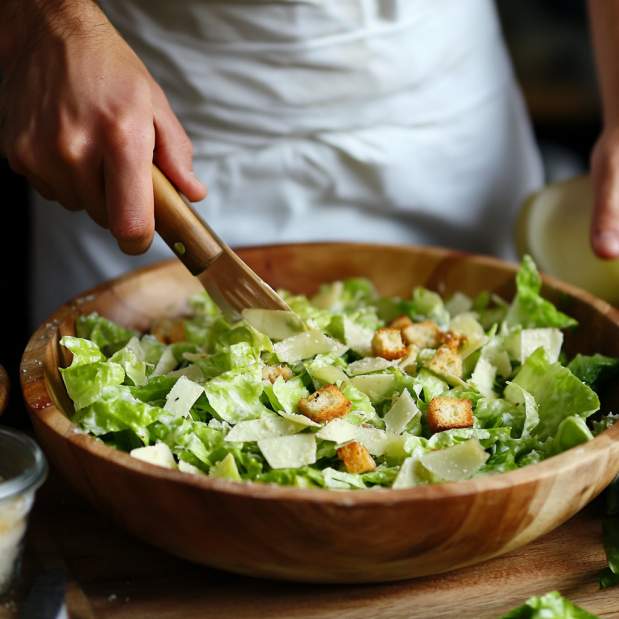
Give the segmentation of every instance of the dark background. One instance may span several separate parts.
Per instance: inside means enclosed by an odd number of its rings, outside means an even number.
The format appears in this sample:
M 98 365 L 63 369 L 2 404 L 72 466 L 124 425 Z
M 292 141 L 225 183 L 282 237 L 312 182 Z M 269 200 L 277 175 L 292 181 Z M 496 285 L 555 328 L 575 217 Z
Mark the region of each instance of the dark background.
M 585 0 L 497 0 L 505 34 L 534 125 L 536 136 L 544 159 L 547 181 L 558 180 L 587 170 L 590 152 L 600 128 L 599 105 L 586 19 Z M 0 362 L 8 370 L 12 385 L 12 398 L 1 423 L 23 427 L 27 422 L 19 387 L 19 363 L 30 335 L 28 319 L 28 280 L 29 232 L 28 186 L 23 178 L 12 173 L 5 160 L 0 160 L 0 186 L 1 224 L 0 260 L 3 275 L 0 290 Z

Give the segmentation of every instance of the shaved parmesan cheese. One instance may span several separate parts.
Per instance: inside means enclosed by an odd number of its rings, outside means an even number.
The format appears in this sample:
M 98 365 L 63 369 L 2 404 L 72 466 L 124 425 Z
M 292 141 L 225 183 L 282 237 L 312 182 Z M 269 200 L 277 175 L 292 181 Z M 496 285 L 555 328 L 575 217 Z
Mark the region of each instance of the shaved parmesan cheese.
M 475 340 L 481 338 L 485 335 L 484 329 L 477 319 L 477 314 L 473 312 L 468 312 L 466 313 L 462 313 L 451 319 L 449 326 L 449 331 L 455 331 L 464 335 L 470 340 Z
M 336 281 L 327 286 L 324 286 L 322 290 L 311 298 L 311 304 L 320 309 L 327 310 L 335 310 L 338 306 L 338 302 L 343 292 L 344 286 L 342 281 Z
M 372 347 L 371 343 L 374 336 L 374 331 L 370 329 L 365 328 L 345 317 L 344 322 L 344 327 L 345 339 L 348 346 L 353 350 L 365 357 L 369 357 L 372 353 Z
M 316 433 L 316 437 L 324 440 L 328 440 L 340 444 L 350 441 L 355 439 L 358 427 L 343 420 L 343 419 L 338 418 L 329 422 Z
M 385 425 L 388 430 L 396 434 L 400 434 L 404 431 L 411 420 L 417 415 L 421 413 L 412 397 L 406 388 L 400 396 L 397 401 L 388 412 L 384 416 Z
M 481 394 L 488 398 L 497 398 L 497 396 L 493 390 L 493 386 L 497 371 L 497 368 L 484 358 L 482 356 L 476 364 L 475 369 L 469 381 L 470 382 L 475 385 Z
M 175 358 L 171 347 L 167 347 L 164 351 L 155 368 L 151 376 L 161 376 L 167 374 L 175 369 L 178 363 Z
M 209 476 L 224 479 L 229 479 L 237 481 L 241 481 L 241 478 L 236 461 L 232 453 L 228 453 L 224 459 L 214 464 L 209 471 Z
M 273 310 L 254 308 L 249 308 L 242 311 L 243 318 L 255 329 L 272 339 L 281 340 L 291 337 L 301 332 L 305 331 L 305 326 L 301 319 L 292 311 Z
M 312 370 L 311 369 L 310 374 L 313 380 L 318 380 L 322 386 L 322 384 L 338 384 L 342 383 L 347 384 L 350 382 L 348 377 L 340 367 L 330 365 L 326 365 Z
M 332 352 L 336 352 L 337 355 L 341 355 L 348 350 L 348 346 L 330 338 L 320 331 L 315 329 L 283 340 L 275 344 L 273 348 L 278 357 L 281 362 L 292 363 L 320 354 Z
M 397 438 L 393 433 L 387 433 L 379 429 L 371 427 L 356 426 L 347 422 L 342 419 L 336 419 L 331 421 L 318 431 L 315 436 L 320 439 L 332 441 L 340 445 L 354 440 L 362 444 L 371 454 L 376 456 L 383 455 L 392 441 Z
M 291 413 L 284 411 L 276 411 L 280 416 L 297 423 L 307 427 L 307 426 L 320 427 L 320 424 L 303 415 L 296 413 Z
M 503 351 L 498 354 L 491 360 L 491 364 L 497 369 L 497 374 L 500 376 L 507 377 L 511 374 L 512 370 L 511 363 L 507 351 Z
M 473 305 L 473 301 L 466 295 L 460 292 L 456 292 L 448 301 L 445 306 L 451 317 L 456 316 L 465 312 L 469 312 Z
M 196 474 L 205 475 L 205 473 L 197 467 L 187 462 L 180 460 L 178 464 L 178 469 L 182 472 L 192 474 Z
M 184 376 L 190 380 L 197 383 L 205 383 L 205 377 L 202 371 L 198 365 L 193 364 L 184 368 L 167 373 L 165 376 L 172 377 L 177 377 Z
M 314 434 L 298 434 L 291 436 L 285 436 L 273 438 L 269 438 L 258 441 L 258 446 L 268 463 L 273 469 L 292 468 L 298 468 L 307 465 L 312 464 L 316 462 L 316 440 Z
M 378 456 L 383 455 L 394 437 L 393 435 L 390 437 L 387 432 L 376 428 L 368 428 L 361 426 L 357 426 L 357 430 L 355 440 L 362 444 L 372 455 Z
M 429 482 L 423 476 L 420 470 L 420 463 L 418 457 L 409 457 L 404 460 L 401 466 L 400 470 L 391 488 L 398 489 L 413 487 L 426 484 Z
M 188 417 L 191 408 L 195 402 L 204 391 L 202 386 L 190 380 L 185 376 L 181 376 L 174 386 L 170 391 L 166 397 L 166 403 L 164 407 L 165 411 L 177 416 Z
M 348 376 L 354 376 L 369 373 L 386 369 L 393 366 L 394 363 L 380 357 L 369 357 L 350 363 L 347 369 Z
M 547 353 L 551 364 L 558 361 L 559 356 L 563 342 L 563 334 L 558 328 L 541 328 L 539 329 L 523 329 L 520 334 L 521 338 L 520 345 L 520 360 L 523 365 L 538 347 L 543 346 Z
M 142 461 L 165 468 L 172 469 L 176 469 L 178 468 L 171 451 L 168 445 L 164 443 L 159 443 L 153 446 L 148 446 L 134 449 L 130 452 L 130 456 Z
M 420 457 L 420 461 L 426 469 L 443 479 L 447 481 L 462 481 L 473 476 L 489 457 L 476 437 L 450 447 L 429 452 Z
M 308 426 L 280 417 L 281 418 L 270 418 L 241 421 L 235 425 L 225 438 L 226 441 L 239 442 L 249 442 L 258 441 L 263 439 L 296 434 Z
M 372 374 L 368 375 L 363 375 L 355 376 L 350 380 L 354 387 L 369 397 L 372 402 L 376 402 L 388 391 L 396 387 L 396 377 L 392 374 Z

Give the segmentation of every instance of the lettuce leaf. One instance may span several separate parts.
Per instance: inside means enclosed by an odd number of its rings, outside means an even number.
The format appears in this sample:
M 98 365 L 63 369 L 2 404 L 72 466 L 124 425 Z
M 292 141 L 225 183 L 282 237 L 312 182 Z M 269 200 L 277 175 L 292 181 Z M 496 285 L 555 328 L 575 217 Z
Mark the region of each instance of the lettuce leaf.
M 558 591 L 554 591 L 540 597 L 532 597 L 523 605 L 513 610 L 499 619 L 600 619 L 596 616 L 575 605 L 568 600 L 562 597 Z
M 130 388 L 126 386 L 116 386 L 103 388 L 98 399 L 77 413 L 72 420 L 76 425 L 85 431 L 97 436 L 129 429 L 133 431 L 142 441 L 147 446 L 149 442 L 148 427 L 161 416 L 165 414 L 163 409 L 149 405 L 133 397 Z
M 515 376 L 513 383 L 521 387 L 533 396 L 538 406 L 539 423 L 531 432 L 541 440 L 555 435 L 562 421 L 569 416 L 577 416 L 585 419 L 599 409 L 600 405 L 599 399 L 595 392 L 559 363 L 550 364 L 545 350 L 540 347 L 530 356 Z
M 516 278 L 517 293 L 507 313 L 505 320 L 508 327 L 534 328 L 555 327 L 561 329 L 577 326 L 578 322 L 560 311 L 550 302 L 542 298 L 539 294 L 542 286 L 542 282 L 535 264 L 530 256 L 524 256 Z
M 607 381 L 615 376 L 619 371 L 619 358 L 613 358 L 597 354 L 589 356 L 577 354 L 567 366 L 570 371 L 578 378 L 589 385 L 592 389 L 596 391 Z
M 259 398 L 263 392 L 263 388 L 261 368 L 259 364 L 226 372 L 206 383 L 204 387 L 208 402 L 220 418 L 231 424 L 243 420 L 263 418 L 277 415 L 272 411 L 266 408 Z
M 137 331 L 133 330 L 128 330 L 106 318 L 100 316 L 96 311 L 87 316 L 79 316 L 75 323 L 76 333 L 79 338 L 88 339 L 97 344 L 107 357 L 125 346 L 133 336 L 137 335 Z

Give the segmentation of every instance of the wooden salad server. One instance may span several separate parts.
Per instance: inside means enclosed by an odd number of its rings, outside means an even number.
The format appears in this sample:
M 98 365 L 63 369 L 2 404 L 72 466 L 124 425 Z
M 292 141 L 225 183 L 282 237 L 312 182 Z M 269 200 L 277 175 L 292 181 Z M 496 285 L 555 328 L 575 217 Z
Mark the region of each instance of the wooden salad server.
M 252 308 L 292 312 L 287 304 L 230 249 L 215 233 L 192 205 L 172 184 L 157 166 L 153 165 L 152 171 L 153 177 L 155 214 L 155 228 L 162 238 L 193 275 L 198 278 L 211 298 L 224 314 L 237 318 L 243 315 L 243 311 Z

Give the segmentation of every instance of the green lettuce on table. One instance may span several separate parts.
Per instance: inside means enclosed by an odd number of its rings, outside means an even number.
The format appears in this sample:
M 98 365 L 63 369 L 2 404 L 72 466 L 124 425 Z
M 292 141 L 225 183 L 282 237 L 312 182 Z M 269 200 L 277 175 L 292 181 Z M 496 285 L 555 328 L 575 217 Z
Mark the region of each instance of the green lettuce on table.
M 188 472 L 238 480 L 327 489 L 400 488 L 468 479 L 476 476 L 505 472 L 538 462 L 588 441 L 614 423 L 618 415 L 590 418 L 601 406 L 596 392 L 619 368 L 619 361 L 602 355 L 578 355 L 566 365 L 562 329 L 577 329 L 577 322 L 540 296 L 541 280 L 533 261 L 525 257 L 516 278 L 516 294 L 511 304 L 489 292 L 472 299 L 459 292 L 446 300 L 433 291 L 417 286 L 407 299 L 380 297 L 372 283 L 360 277 L 324 284 L 313 298 L 279 291 L 297 316 L 294 320 L 254 310 L 237 322 L 221 315 L 205 291 L 188 299 L 193 314 L 183 320 L 186 341 L 166 344 L 149 334 L 141 335 L 96 314 L 77 318 L 77 337 L 64 337 L 61 342 L 73 355 L 70 366 L 60 371 L 75 408 L 74 423 L 101 441 L 146 460 Z M 467 339 L 461 350 L 462 377 L 431 369 L 435 349 L 411 349 L 403 359 L 390 360 L 374 355 L 371 342 L 376 331 L 403 314 L 414 322 L 432 320 L 439 330 L 465 333 Z M 435 397 L 470 400 L 474 419 L 473 427 L 431 433 L 427 419 L 428 406 Z M 298 402 L 326 385 L 336 385 L 350 405 L 343 417 L 324 423 L 299 413 Z M 377 468 L 367 473 L 350 473 L 338 456 L 338 449 L 354 441 L 365 447 Z M 268 371 L 283 366 L 289 375 L 267 378 Z
M 599 617 L 588 612 L 577 606 L 565 598 L 561 596 L 559 592 L 554 591 L 540 597 L 532 597 L 523 605 L 502 616 L 498 619 L 599 619 Z

